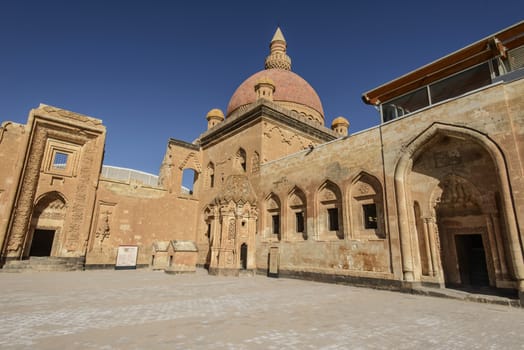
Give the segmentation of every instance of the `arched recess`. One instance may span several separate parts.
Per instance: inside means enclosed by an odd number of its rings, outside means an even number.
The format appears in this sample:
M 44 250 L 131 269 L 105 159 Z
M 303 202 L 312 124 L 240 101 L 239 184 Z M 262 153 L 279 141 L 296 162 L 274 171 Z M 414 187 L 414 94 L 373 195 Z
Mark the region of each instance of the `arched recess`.
M 33 256 L 59 256 L 59 252 L 64 240 L 64 224 L 67 208 L 65 197 L 60 193 L 56 191 L 52 191 L 44 194 L 38 198 L 33 208 L 30 226 L 28 234 L 26 238 L 24 257 Z
M 214 188 L 215 184 L 215 167 L 213 163 L 214 162 L 209 162 L 206 169 L 207 173 L 207 177 L 206 186 L 208 188 Z
M 266 225 L 266 238 L 271 239 L 276 239 L 281 240 L 281 234 L 282 230 L 281 225 L 282 220 L 281 219 L 282 214 L 281 211 L 281 202 L 278 196 L 274 193 L 270 193 L 266 198 L 265 203 L 266 213 L 265 217 Z
M 340 189 L 336 184 L 329 180 L 326 180 L 319 188 L 317 192 L 317 224 L 318 230 L 317 239 L 323 240 L 344 239 L 344 230 L 342 204 L 342 195 Z
M 243 148 L 239 148 L 236 153 L 235 160 L 235 167 L 242 172 L 246 172 L 247 166 L 247 156 L 246 152 Z
M 375 177 L 365 172 L 360 172 L 352 182 L 350 190 L 352 235 L 356 237 L 372 239 L 381 238 L 385 238 L 384 207 L 382 186 L 379 180 Z
M 293 240 L 303 240 L 307 239 L 307 202 L 305 193 L 300 188 L 295 186 L 289 193 L 287 203 L 288 203 L 286 216 L 287 218 L 287 222 L 286 239 Z
M 524 270 L 523 259 L 505 160 L 500 150 L 494 142 L 485 135 L 467 128 L 435 123 L 406 145 L 397 164 L 394 176 L 402 261 L 403 278 L 407 281 L 418 280 L 422 272 L 419 264 L 414 259 L 415 255 L 412 249 L 417 249 L 417 219 L 430 242 L 429 252 L 433 252 L 431 258 L 436 282 L 464 282 L 456 273 L 442 270 L 451 263 L 442 262 L 442 258 L 452 254 L 458 255 L 460 250 L 468 246 L 476 246 L 483 249 L 489 274 L 489 284 L 494 287 L 517 288 L 524 293 Z M 476 197 L 478 208 L 475 212 L 473 204 L 467 204 L 472 197 Z M 420 217 L 416 218 L 415 201 L 419 204 Z M 450 243 L 443 247 L 440 241 L 443 237 Z M 511 266 L 511 272 L 504 268 L 507 261 Z M 465 205 L 467 210 L 460 209 Z

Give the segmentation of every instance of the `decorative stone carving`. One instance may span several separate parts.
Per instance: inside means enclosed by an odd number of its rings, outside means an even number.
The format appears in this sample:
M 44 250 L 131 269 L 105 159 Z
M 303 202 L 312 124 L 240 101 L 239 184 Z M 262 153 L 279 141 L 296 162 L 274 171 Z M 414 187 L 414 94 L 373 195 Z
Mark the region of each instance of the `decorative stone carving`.
M 90 171 L 92 168 L 94 160 L 93 158 L 94 154 L 94 141 L 85 143 L 82 155 L 82 161 L 80 162 L 81 166 L 79 172 L 79 179 L 74 198 L 72 202 L 71 215 L 71 219 L 69 222 L 69 227 L 67 231 L 68 236 L 66 238 L 66 250 L 73 251 L 80 248 L 78 245 L 80 239 L 79 234 L 84 223 L 84 211 L 87 200 L 88 193 L 90 193 L 89 185 Z
M 290 201 L 289 199 L 290 206 L 295 207 L 304 205 L 302 200 L 299 196 L 294 193 L 291 196 Z
M 44 153 L 47 134 L 46 130 L 42 129 L 37 126 L 35 131 L 30 153 L 20 191 L 20 195 L 17 204 L 10 236 L 8 240 L 7 249 L 7 256 L 12 257 L 19 257 L 22 252 L 22 244 L 25 233 L 26 234 L 33 205 L 34 197 L 38 182 L 40 168 Z
M 259 152 L 254 151 L 253 154 L 252 159 L 252 163 L 251 170 L 253 174 L 258 173 L 260 169 L 260 157 L 258 153 Z
M 321 192 L 319 197 L 321 202 L 333 201 L 337 200 L 337 196 L 336 195 L 332 190 L 328 188 L 324 188 Z
M 228 240 L 234 240 L 236 235 L 236 221 L 235 219 L 231 219 L 229 220 L 228 235 Z
M 480 199 L 472 184 L 461 178 L 454 175 L 450 175 L 438 186 L 441 190 L 440 196 L 437 196 L 435 206 L 439 215 L 448 216 L 455 216 L 476 215 L 481 213 L 480 205 Z
M 195 170 L 199 173 L 203 172 L 202 171 L 202 167 L 196 156 L 196 152 L 190 152 L 186 157 L 179 167 L 180 170 L 184 170 L 187 166 L 188 164 L 192 165 L 189 167 Z
M 71 119 L 82 122 L 90 124 L 94 126 L 99 126 L 103 124 L 101 120 L 76 113 L 51 106 L 43 104 L 39 105 L 38 110 L 43 111 L 48 115 L 58 117 Z
M 227 177 L 227 178 L 220 194 L 216 197 L 215 202 L 219 203 L 224 202 L 228 202 L 232 201 L 235 203 L 243 202 L 242 203 L 256 203 L 256 196 L 248 179 L 246 175 L 231 175 Z
M 102 216 L 101 221 L 99 218 L 99 225 L 97 230 L 95 236 L 99 241 L 99 244 L 102 245 L 104 240 L 109 237 L 111 228 L 110 227 L 110 218 L 111 212 L 107 210 L 106 211 L 102 213 Z
M 457 165 L 462 163 L 462 157 L 459 151 L 455 149 L 456 150 L 452 150 L 441 152 L 435 152 L 434 155 L 435 167 L 439 168 L 448 166 L 453 165 Z

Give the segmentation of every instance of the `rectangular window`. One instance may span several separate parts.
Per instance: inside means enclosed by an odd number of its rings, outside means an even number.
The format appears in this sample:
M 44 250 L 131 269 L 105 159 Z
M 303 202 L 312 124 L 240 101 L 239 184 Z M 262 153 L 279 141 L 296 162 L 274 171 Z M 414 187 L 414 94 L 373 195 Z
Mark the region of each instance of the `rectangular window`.
M 211 225 L 209 222 L 207 225 L 207 229 L 206 236 L 209 237 L 210 237 L 211 233 Z
M 487 62 L 462 72 L 431 85 L 430 84 L 431 100 L 433 104 L 455 97 L 482 87 L 491 84 L 491 73 Z
M 364 228 L 367 229 L 377 229 L 377 212 L 376 205 L 377 204 L 374 203 L 370 204 L 365 204 L 362 206 L 363 210 L 364 220 Z
M 62 169 L 60 170 L 66 169 L 68 155 L 67 153 L 59 152 L 55 152 L 52 167 L 55 169 Z
M 423 108 L 429 105 L 429 100 L 426 86 L 422 88 L 398 98 L 382 104 L 382 110 L 383 122 L 386 122 Z
M 296 219 L 296 231 L 297 233 L 301 233 L 304 232 L 304 216 L 303 212 L 297 212 L 295 213 Z
M 213 188 L 214 186 L 214 174 L 211 174 L 210 177 L 210 187 Z
M 328 226 L 330 231 L 338 231 L 339 229 L 339 223 L 338 212 L 338 208 L 330 208 L 326 211 L 328 211 Z
M 279 234 L 280 232 L 280 217 L 277 213 L 276 215 L 272 215 L 272 220 L 273 234 Z

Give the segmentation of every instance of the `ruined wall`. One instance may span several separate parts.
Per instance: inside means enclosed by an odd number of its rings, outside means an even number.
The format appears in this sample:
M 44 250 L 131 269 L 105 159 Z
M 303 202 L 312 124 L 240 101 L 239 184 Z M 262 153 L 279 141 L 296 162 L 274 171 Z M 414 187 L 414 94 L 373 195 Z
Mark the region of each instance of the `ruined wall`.
M 116 259 L 118 247 L 122 245 L 138 245 L 138 256 L 137 265 L 151 265 L 153 244 L 158 241 L 183 240 L 195 241 L 196 216 L 198 204 L 198 200 L 195 195 L 181 191 L 181 172 L 187 167 L 199 169 L 198 152 L 172 146 L 167 149 L 166 157 L 169 161 L 163 165 L 162 179 L 163 183 L 156 187 L 147 186 L 137 181 L 126 182 L 107 179 L 101 179 L 97 194 L 96 204 L 86 263 L 90 267 L 114 266 Z
M 11 258 L 29 257 L 34 233 L 41 228 L 54 230 L 56 235 L 49 255 L 64 257 L 80 257 L 84 256 L 90 228 L 91 218 L 102 159 L 105 139 L 105 129 L 100 120 L 50 106 L 42 105 L 31 111 L 27 127 L 29 135 L 28 151 L 20 158 L 23 169 L 16 185 L 15 205 L 10 214 L 10 223 L 7 242 L 4 246 L 3 256 Z M 58 196 L 67 210 L 59 226 L 47 227 L 38 227 L 39 220 L 31 220 L 41 214 L 34 212 L 39 203 L 53 203 L 48 198 Z M 43 206 L 40 210 L 46 211 Z

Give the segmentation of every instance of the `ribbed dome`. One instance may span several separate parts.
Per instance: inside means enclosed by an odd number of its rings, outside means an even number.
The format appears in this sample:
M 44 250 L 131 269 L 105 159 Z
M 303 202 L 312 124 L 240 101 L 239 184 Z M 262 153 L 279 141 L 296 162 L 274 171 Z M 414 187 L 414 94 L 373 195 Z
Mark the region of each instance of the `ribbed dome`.
M 271 79 L 275 86 L 275 91 L 273 97 L 274 102 L 288 102 L 300 104 L 311 108 L 317 111 L 323 116 L 324 114 L 320 98 L 310 84 L 298 75 L 289 70 L 275 69 L 268 69 L 256 73 L 244 81 L 237 89 L 231 98 L 228 105 L 226 115 L 230 114 L 238 108 L 255 102 L 257 98 L 254 86 L 262 79 Z

